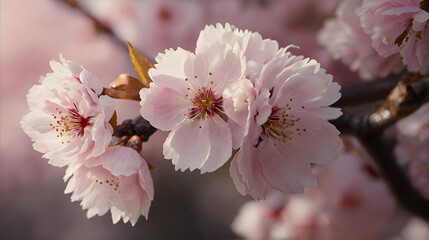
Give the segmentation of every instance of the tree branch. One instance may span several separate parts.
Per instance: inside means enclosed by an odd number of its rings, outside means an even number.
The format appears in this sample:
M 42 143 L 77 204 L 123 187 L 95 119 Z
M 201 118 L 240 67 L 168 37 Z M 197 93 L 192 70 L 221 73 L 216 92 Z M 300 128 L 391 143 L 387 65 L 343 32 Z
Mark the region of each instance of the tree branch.
M 390 93 L 384 102 L 373 112 L 360 116 L 356 114 L 353 108 L 345 108 L 342 116 L 335 120 L 331 121 L 342 133 L 351 134 L 359 136 L 377 135 L 389 126 L 412 113 L 416 110 L 423 104 L 429 100 L 429 76 L 423 77 L 419 75 L 406 75 L 401 79 Z
M 396 85 L 401 78 L 405 77 L 409 73 L 404 73 L 397 75 L 391 75 L 386 78 L 373 81 L 363 82 L 345 87 L 340 90 L 342 96 L 337 102 L 332 105 L 334 107 L 346 107 L 360 105 L 365 103 L 372 102 L 380 100 L 385 99 L 389 93 Z
M 419 191 L 414 187 L 398 162 L 394 154 L 394 150 L 395 141 L 391 139 L 386 139 L 383 135 L 385 129 L 398 121 L 402 118 L 408 116 L 429 100 L 429 76 L 423 77 L 419 75 L 412 76 L 408 75 L 402 78 L 390 93 L 386 99 L 376 110 L 362 116 L 350 113 L 350 109 L 346 109 L 343 115 L 339 119 L 331 121 L 342 133 L 352 134 L 358 137 L 363 145 L 371 155 L 376 170 L 384 179 L 388 185 L 392 193 L 403 207 L 412 213 L 429 221 L 429 201 L 423 197 Z
M 94 26 L 95 30 L 100 33 L 103 33 L 107 35 L 119 46 L 125 50 L 128 51 L 128 49 L 125 41 L 118 37 L 112 29 L 101 21 L 99 20 L 92 14 L 87 10 L 82 7 L 77 1 L 73 0 L 56 0 L 56 1 L 66 5 L 76 10 L 91 21 Z

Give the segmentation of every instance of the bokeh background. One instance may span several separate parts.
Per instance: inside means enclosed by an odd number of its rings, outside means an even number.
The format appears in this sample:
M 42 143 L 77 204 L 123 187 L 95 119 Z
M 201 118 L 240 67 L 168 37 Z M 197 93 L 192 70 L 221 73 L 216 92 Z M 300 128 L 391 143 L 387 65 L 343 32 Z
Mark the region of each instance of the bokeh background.
M 214 173 L 201 175 L 197 172 L 176 172 L 170 162 L 162 157 L 162 143 L 168 133 L 157 131 L 143 147 L 143 155 L 158 169 L 152 172 L 155 188 L 155 196 L 148 219 L 141 218 L 133 228 L 130 224 L 119 223 L 113 226 L 109 212 L 105 216 L 88 219 L 77 202 L 70 203 L 70 195 L 63 194 L 66 184 L 62 180 L 65 169 L 51 167 L 39 152 L 33 151 L 31 140 L 22 132 L 19 121 L 27 113 L 26 92 L 43 75 L 50 72 L 49 61 L 53 59 L 59 60 L 60 52 L 66 58 L 80 64 L 99 77 L 106 87 L 120 74 L 127 73 L 136 76 L 126 50 L 107 35 L 97 31 L 93 21 L 79 11 L 60 1 L 50 0 L 0 0 L 0 77 L 1 81 L 0 104 L 0 239 L 39 239 L 43 240 L 78 239 L 223 239 L 239 238 L 231 231 L 231 225 L 242 204 L 251 199 L 238 194 L 229 175 L 229 163 Z M 120 39 L 130 41 L 134 47 L 151 59 L 164 49 L 181 47 L 193 51 L 200 31 L 207 24 L 223 23 L 228 22 L 240 28 L 260 32 L 263 37 L 277 40 L 282 47 L 293 44 L 301 47 L 291 51 L 316 59 L 343 85 L 357 81 L 357 75 L 351 72 L 340 62 L 331 60 L 328 54 L 316 41 L 316 33 L 323 25 L 324 20 L 333 16 L 339 0 L 314 1 L 308 0 L 168 0 L 121 1 L 90 0 L 77 3 L 115 32 Z M 139 103 L 134 101 L 122 100 L 116 102 L 119 122 L 139 115 Z

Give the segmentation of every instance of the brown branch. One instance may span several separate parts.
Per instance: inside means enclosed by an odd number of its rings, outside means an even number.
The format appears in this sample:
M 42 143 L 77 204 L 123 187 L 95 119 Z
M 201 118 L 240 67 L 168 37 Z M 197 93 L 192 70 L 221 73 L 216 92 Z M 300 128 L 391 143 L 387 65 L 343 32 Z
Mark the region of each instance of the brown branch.
M 365 103 L 372 102 L 379 100 L 385 99 L 389 93 L 396 85 L 401 78 L 405 77 L 409 73 L 403 73 L 398 75 L 391 75 L 386 78 L 372 81 L 364 82 L 359 83 L 344 87 L 340 91 L 342 95 L 340 99 L 332 107 L 346 107 L 360 105 Z
M 406 75 L 401 79 L 382 104 L 374 111 L 368 114 L 358 116 L 353 108 L 345 108 L 344 113 L 341 117 L 335 120 L 331 121 L 342 133 L 347 133 L 359 136 L 377 135 L 379 133 L 389 126 L 395 123 L 402 118 L 407 116 L 419 108 L 423 104 L 428 101 L 429 95 L 429 76 L 423 77 L 419 75 Z
M 401 79 L 385 100 L 376 110 L 362 116 L 353 114 L 346 110 L 343 116 L 338 119 L 331 122 L 343 133 L 349 133 L 357 136 L 363 145 L 371 155 L 375 169 L 384 179 L 388 185 L 392 193 L 403 207 L 412 213 L 429 221 L 429 201 L 423 197 L 419 191 L 413 186 L 403 169 L 399 166 L 393 150 L 395 144 L 394 140 L 385 138 L 383 133 L 385 129 L 395 123 L 402 118 L 407 116 L 415 111 L 423 104 L 429 100 L 429 76 L 423 77 L 419 75 L 410 76 L 408 75 Z
M 402 168 L 398 163 L 393 150 L 395 142 L 391 140 L 384 138 L 381 133 L 376 136 L 372 136 L 371 138 L 360 138 L 361 142 L 367 150 L 372 155 L 373 166 L 375 166 L 375 170 L 385 181 L 400 205 L 410 212 L 428 221 L 429 221 L 429 201 L 415 188 Z

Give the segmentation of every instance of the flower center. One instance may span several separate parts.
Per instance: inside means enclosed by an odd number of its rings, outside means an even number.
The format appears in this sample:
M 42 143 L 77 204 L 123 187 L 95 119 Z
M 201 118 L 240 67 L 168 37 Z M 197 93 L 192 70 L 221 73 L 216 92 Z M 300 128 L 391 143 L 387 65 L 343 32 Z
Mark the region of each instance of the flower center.
M 66 143 L 70 143 L 70 137 L 79 136 L 84 136 L 84 128 L 89 125 L 92 125 L 89 121 L 91 117 L 85 117 L 79 114 L 78 107 L 73 103 L 74 108 L 70 108 L 65 111 L 67 112 L 59 111 L 59 107 L 55 109 L 59 112 L 51 114 L 53 119 L 54 119 L 54 123 L 51 123 L 50 126 L 57 134 L 57 138 L 62 138 L 66 137 L 66 140 L 62 141 L 62 144 Z
M 288 140 L 292 140 L 295 135 L 300 136 L 308 130 L 305 128 L 301 129 L 294 126 L 301 120 L 299 117 L 297 118 L 292 114 L 287 112 L 292 110 L 288 103 L 286 106 L 281 108 L 279 107 L 274 107 L 271 114 L 266 122 L 262 126 L 262 132 L 261 137 L 270 137 L 276 139 L 281 143 L 285 143 Z M 275 142 L 274 145 L 278 145 Z M 304 106 L 301 107 L 304 109 Z
M 222 96 L 216 96 L 214 92 L 211 90 L 211 86 L 215 83 L 210 79 L 214 76 L 210 71 L 208 74 L 208 79 L 206 83 L 201 86 L 199 80 L 198 76 L 195 75 L 192 81 L 196 81 L 196 82 L 200 87 L 196 91 L 192 84 L 189 84 L 188 91 L 190 92 L 184 96 L 191 101 L 192 107 L 186 115 L 188 115 L 189 119 L 200 118 L 206 118 L 215 114 L 217 114 L 224 118 L 223 112 L 223 108 L 222 106 L 223 100 Z M 185 82 L 189 82 L 189 78 L 185 78 Z M 206 87 L 207 84 L 210 87 Z
M 215 96 L 215 95 L 211 89 L 207 89 L 203 87 L 199 89 L 196 92 L 193 99 L 190 99 L 192 103 L 193 107 L 190 111 L 189 116 L 189 118 L 206 118 L 209 116 L 213 116 L 216 112 L 216 114 L 220 114 L 223 110 L 222 105 L 222 100 L 223 102 L 222 96 L 219 97 Z

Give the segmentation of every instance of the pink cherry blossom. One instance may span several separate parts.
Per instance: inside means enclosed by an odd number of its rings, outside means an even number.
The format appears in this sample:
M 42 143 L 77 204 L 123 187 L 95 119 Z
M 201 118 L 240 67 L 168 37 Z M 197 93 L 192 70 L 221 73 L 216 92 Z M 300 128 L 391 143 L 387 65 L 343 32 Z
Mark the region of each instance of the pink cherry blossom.
M 360 17 L 362 26 L 365 32 L 371 36 L 372 41 L 372 45 L 380 55 L 386 57 L 399 52 L 403 62 L 411 72 L 419 72 L 426 75 L 429 71 L 429 32 L 428 28 L 429 14 L 427 7 L 424 9 L 424 3 L 420 0 L 364 0 L 362 6 L 357 12 Z
M 372 46 L 372 42 L 369 36 L 361 28 L 359 17 L 355 14 L 355 10 L 362 4 L 362 0 L 344 0 L 338 7 L 336 12 L 337 18 L 326 21 L 323 29 L 319 32 L 318 37 L 319 42 L 326 48 L 334 59 L 341 59 L 345 64 L 349 66 L 352 71 L 358 71 L 362 79 L 369 80 L 378 77 L 384 77 L 391 73 L 398 73 L 402 70 L 403 66 L 400 59 L 399 52 L 388 57 L 383 57 L 379 55 Z
M 414 184 L 424 195 L 428 200 L 429 198 L 429 142 L 429 104 L 427 103 L 414 113 L 398 122 L 396 126 L 398 132 L 397 141 L 395 152 L 401 162 L 408 171 L 411 179 Z
M 149 70 L 149 74 L 153 80 L 149 88 L 140 90 L 141 102 L 141 115 L 155 127 L 161 130 L 171 131 L 164 144 L 164 157 L 171 160 L 177 169 L 185 170 L 189 168 L 191 171 L 197 168 L 203 173 L 214 171 L 225 163 L 231 155 L 232 149 L 232 134 L 226 121 L 228 116 L 224 111 L 224 102 L 227 97 L 223 95 L 225 88 L 230 87 L 243 78 L 244 66 L 244 58 L 238 54 L 238 50 L 230 47 L 225 44 L 217 43 L 195 54 L 184 50 L 180 48 L 176 50 L 168 50 L 164 53 L 157 56 L 155 67 Z
M 102 86 L 98 79 L 91 73 L 76 64 L 61 57 L 61 63 L 51 60 L 51 67 L 54 72 L 48 74 L 40 80 L 41 84 L 32 87 L 27 96 L 27 101 L 31 111 L 21 119 L 21 125 L 24 131 L 33 141 L 34 149 L 44 154 L 43 157 L 47 158 L 52 165 L 60 167 L 100 155 L 105 151 L 110 142 L 113 130 L 109 122 L 114 110 L 114 104 L 109 96 L 101 96 Z
M 90 218 L 96 215 L 101 216 L 105 214 L 110 210 L 111 212 L 113 223 L 117 223 L 122 218 L 124 223 L 129 221 L 134 226 L 141 214 L 147 218 L 150 206 L 154 196 L 153 182 L 146 161 L 138 152 L 131 148 L 119 146 L 111 146 L 100 156 L 89 159 L 72 174 L 64 193 L 72 193 L 71 198 L 72 201 L 81 201 L 80 204 L 84 210 L 88 208 L 87 217 Z
M 304 187 L 316 187 L 316 181 L 311 170 L 311 163 L 326 164 L 336 159 L 338 150 L 342 143 L 339 137 L 337 129 L 326 120 L 336 118 L 341 115 L 340 110 L 328 106 L 338 100 L 340 96 L 338 84 L 332 82 L 332 76 L 327 74 L 315 60 L 305 59 L 301 56 L 294 56 L 284 48 L 276 56 L 263 66 L 261 72 L 257 74 L 253 74 L 255 87 L 249 91 L 249 114 L 247 120 L 247 130 L 240 149 L 231 162 L 230 172 L 238 190 L 243 195 L 248 194 L 258 199 L 266 197 L 270 190 L 275 189 L 285 193 L 303 192 Z
M 217 22 L 216 26 L 210 25 L 206 26 L 201 32 L 197 41 L 196 51 L 197 55 L 200 51 L 204 51 L 215 43 L 224 43 L 232 47 L 237 45 L 246 59 L 246 76 L 249 77 L 252 73 L 260 71 L 261 66 L 269 61 L 275 55 L 279 48 L 276 41 L 268 39 L 262 39 L 262 37 L 259 33 L 246 30 L 241 30 L 227 23 L 223 26 Z

